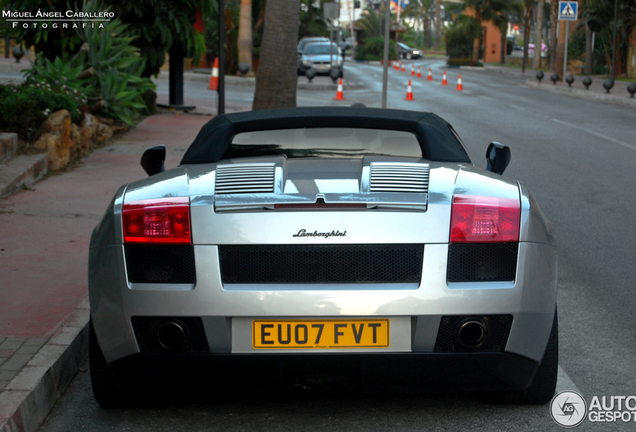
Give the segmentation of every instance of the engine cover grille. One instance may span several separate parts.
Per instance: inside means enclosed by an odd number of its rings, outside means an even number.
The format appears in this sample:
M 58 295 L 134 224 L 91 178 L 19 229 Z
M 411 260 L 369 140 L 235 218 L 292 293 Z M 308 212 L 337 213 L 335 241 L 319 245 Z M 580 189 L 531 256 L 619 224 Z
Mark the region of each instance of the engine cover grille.
M 338 283 L 419 283 L 421 279 L 424 245 L 420 244 L 400 244 L 396 245 L 287 245 L 219 246 L 220 265 L 223 284 L 247 284 Z
M 460 244 L 449 244 L 447 275 L 447 282 L 482 282 L 515 281 L 518 249 L 518 243 L 505 243 L 477 244 L 464 243 Z

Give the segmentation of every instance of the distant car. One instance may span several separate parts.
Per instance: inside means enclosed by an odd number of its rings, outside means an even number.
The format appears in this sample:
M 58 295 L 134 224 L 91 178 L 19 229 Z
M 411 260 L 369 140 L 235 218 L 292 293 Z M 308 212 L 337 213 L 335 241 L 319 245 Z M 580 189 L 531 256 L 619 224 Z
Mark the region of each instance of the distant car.
M 317 74 L 329 74 L 332 67 L 336 69 L 340 78 L 342 78 L 344 68 L 343 63 L 342 50 L 334 43 L 314 42 L 306 45 L 298 61 L 298 74 L 303 75 L 308 69 L 313 67 Z
M 89 347 L 91 384 L 98 403 L 104 407 L 147 402 L 150 396 L 171 391 L 175 385 L 189 393 L 200 387 L 223 398 L 225 389 L 280 386 L 291 389 L 336 386 L 482 391 L 488 400 L 504 403 L 546 403 L 553 397 L 557 379 L 557 249 L 552 229 L 526 185 L 501 175 L 511 158 L 509 148 L 493 142 L 487 147 L 487 170 L 474 166 L 456 131 L 444 120 L 432 113 L 371 108 L 314 107 L 237 113 L 217 116 L 204 126 L 176 168 L 163 172 L 164 147 L 146 150 L 141 161 L 149 176 L 119 188 L 91 237 L 88 268 L 90 304 Z
M 416 59 L 423 58 L 423 51 L 415 48 L 412 48 L 402 43 L 398 42 L 397 47 L 398 57 L 406 59 Z
M 357 42 L 356 42 L 350 37 L 349 37 L 342 41 L 340 46 L 343 51 L 344 51 L 348 50 L 352 48 L 352 46 L 357 46 Z
M 329 42 L 329 39 L 326 37 L 304 37 L 299 40 L 297 47 L 298 56 L 300 56 L 302 53 L 306 45 L 310 43 L 319 42 Z

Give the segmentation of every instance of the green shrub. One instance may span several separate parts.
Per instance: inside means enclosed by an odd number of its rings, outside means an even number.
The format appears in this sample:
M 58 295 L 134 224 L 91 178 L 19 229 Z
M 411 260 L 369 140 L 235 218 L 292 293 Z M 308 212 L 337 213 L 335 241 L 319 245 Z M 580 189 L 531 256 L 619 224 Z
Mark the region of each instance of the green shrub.
M 31 139 L 35 141 L 41 134 L 41 127 L 48 115 L 61 109 L 66 109 L 70 113 L 72 121 L 78 122 L 81 116 L 80 106 L 85 102 L 83 95 L 68 89 L 61 91 L 56 90 L 47 85 L 43 85 L 39 84 L 25 84 L 20 86 L 0 85 L 0 98 L 1 102 L 0 117 L 0 129 L 17 133 L 23 139 L 27 139 L 27 129 L 33 129 Z
M 379 37 L 372 37 L 366 39 L 365 43 L 356 51 L 356 60 L 376 61 L 383 59 L 384 51 L 384 39 Z M 397 57 L 396 43 L 392 39 L 389 43 L 389 59 L 396 59 Z
M 457 19 L 446 32 L 445 38 L 447 55 L 452 58 L 472 58 L 473 48 L 473 42 L 475 38 L 480 37 L 482 30 L 479 21 L 472 17 L 464 15 L 460 15 Z

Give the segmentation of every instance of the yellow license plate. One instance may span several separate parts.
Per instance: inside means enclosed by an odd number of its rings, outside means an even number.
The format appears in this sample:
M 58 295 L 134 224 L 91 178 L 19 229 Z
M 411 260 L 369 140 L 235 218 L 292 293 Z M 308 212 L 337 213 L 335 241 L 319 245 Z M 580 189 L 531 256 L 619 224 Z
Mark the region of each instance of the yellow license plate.
M 254 349 L 339 349 L 362 348 L 388 348 L 390 344 L 390 319 L 348 319 L 346 320 L 252 320 L 252 345 Z

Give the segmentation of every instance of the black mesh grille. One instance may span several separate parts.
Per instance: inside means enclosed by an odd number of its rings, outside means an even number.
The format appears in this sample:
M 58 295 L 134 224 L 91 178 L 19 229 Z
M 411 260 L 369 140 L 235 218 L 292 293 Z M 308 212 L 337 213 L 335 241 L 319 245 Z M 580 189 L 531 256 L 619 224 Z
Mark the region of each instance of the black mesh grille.
M 435 347 L 435 352 L 492 352 L 503 351 L 506 345 L 510 329 L 513 319 L 512 315 L 490 315 L 488 316 L 443 316 L 441 320 Z M 469 319 L 480 321 L 487 326 L 486 337 L 482 345 L 477 348 L 471 349 L 466 348 L 459 343 L 457 335 L 460 325 Z
M 209 353 L 209 349 L 202 321 L 200 317 L 180 317 L 176 318 L 154 317 L 132 317 L 131 320 L 136 337 L 141 351 L 145 353 L 163 353 L 168 351 L 160 345 L 157 335 L 160 326 L 167 322 L 176 322 L 185 330 L 186 338 L 186 343 L 179 350 L 179 352 L 188 353 Z
M 449 244 L 447 275 L 448 282 L 475 282 L 498 281 L 511 281 L 515 280 L 518 248 L 518 243 L 469 244 Z
M 129 281 L 133 283 L 196 283 L 194 255 L 193 245 L 134 245 L 125 245 L 126 262 Z
M 219 246 L 220 261 L 223 283 L 243 283 L 247 284 L 268 283 L 284 284 L 289 283 L 417 283 L 421 279 L 424 245 L 301 245 L 233 246 Z

